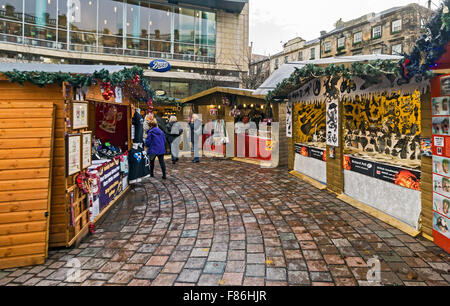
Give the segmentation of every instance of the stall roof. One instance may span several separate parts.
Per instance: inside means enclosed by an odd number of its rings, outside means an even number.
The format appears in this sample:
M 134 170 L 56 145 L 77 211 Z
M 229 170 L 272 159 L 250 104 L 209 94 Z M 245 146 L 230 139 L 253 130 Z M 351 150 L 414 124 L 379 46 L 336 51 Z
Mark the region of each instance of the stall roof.
M 59 64 L 47 64 L 25 63 L 3 63 L 0 66 L 0 72 L 9 72 L 15 70 L 25 72 L 23 71 L 31 72 L 35 71 L 51 73 L 55 73 L 62 72 L 60 73 L 83 74 L 92 74 L 96 71 L 104 69 L 108 70 L 111 74 L 122 70 L 125 68 L 131 69 L 133 67 L 129 66 L 107 65 L 81 65 Z
M 366 62 L 380 60 L 399 60 L 403 58 L 402 56 L 391 55 L 377 54 L 371 55 L 365 55 L 347 56 L 324 58 L 313 60 L 295 62 L 287 63 L 282 66 L 271 75 L 253 94 L 259 96 L 263 96 L 267 95 L 270 91 L 275 89 L 277 85 L 285 79 L 289 78 L 295 70 L 296 68 L 300 69 L 308 64 L 321 65 L 341 64 L 357 62 Z
M 265 98 L 264 96 L 260 96 L 254 95 L 254 90 L 237 88 L 225 87 L 215 87 L 210 89 L 209 89 L 181 100 L 182 103 L 188 103 L 203 97 L 209 95 L 216 93 L 223 93 L 232 94 L 240 96 L 247 96 L 247 97 L 263 99 Z

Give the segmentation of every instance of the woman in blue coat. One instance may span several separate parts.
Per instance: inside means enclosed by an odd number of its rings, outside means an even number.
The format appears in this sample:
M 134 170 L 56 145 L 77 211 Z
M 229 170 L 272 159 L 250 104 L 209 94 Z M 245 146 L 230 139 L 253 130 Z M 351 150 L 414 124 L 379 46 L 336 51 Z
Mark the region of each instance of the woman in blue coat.
M 154 177 L 154 166 L 156 157 L 158 157 L 159 162 L 163 175 L 162 179 L 166 179 L 166 166 L 164 161 L 164 157 L 166 153 L 165 145 L 166 141 L 163 131 L 158 128 L 156 120 L 154 120 L 149 122 L 149 128 L 148 135 L 146 139 L 146 145 L 150 159 L 150 171 L 151 177 Z

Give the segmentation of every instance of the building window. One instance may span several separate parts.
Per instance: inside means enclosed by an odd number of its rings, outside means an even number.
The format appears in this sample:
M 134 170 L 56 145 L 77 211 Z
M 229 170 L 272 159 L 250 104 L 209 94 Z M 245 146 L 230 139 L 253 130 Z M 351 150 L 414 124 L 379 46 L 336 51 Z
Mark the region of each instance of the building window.
M 311 55 L 310 59 L 313 60 L 315 59 L 315 48 L 311 48 Z
M 362 32 L 358 32 L 354 34 L 353 39 L 353 44 L 358 44 L 362 42 Z
M 372 28 L 372 39 L 374 39 L 381 38 L 382 34 L 382 28 L 381 26 L 377 26 Z
M 0 0 L 0 34 L 15 36 L 6 38 L 8 42 L 25 44 L 40 47 L 60 49 L 91 53 L 105 53 L 156 58 L 177 59 L 190 61 L 215 62 L 216 52 L 216 12 L 207 11 L 135 0 L 39 0 L 35 1 L 13 0 Z
M 397 33 L 402 31 L 402 21 L 403 20 L 399 19 L 392 22 L 391 32 L 393 33 Z
M 377 48 L 373 50 L 372 53 L 373 54 L 382 54 L 382 48 Z
M 279 58 L 275 59 L 275 70 L 279 68 L 279 59 L 277 59 Z
M 401 55 L 402 53 L 402 44 L 400 43 L 401 44 L 392 45 L 392 55 Z
M 337 42 L 337 46 L 338 50 L 344 49 L 345 47 L 345 37 L 342 37 L 338 39 Z
M 325 53 L 331 52 L 331 42 L 327 41 L 326 43 L 325 41 L 324 48 Z
M 284 61 L 284 63 L 288 63 L 289 59 L 288 56 L 285 56 Z
M 303 51 L 300 51 L 298 55 L 298 61 L 303 61 Z

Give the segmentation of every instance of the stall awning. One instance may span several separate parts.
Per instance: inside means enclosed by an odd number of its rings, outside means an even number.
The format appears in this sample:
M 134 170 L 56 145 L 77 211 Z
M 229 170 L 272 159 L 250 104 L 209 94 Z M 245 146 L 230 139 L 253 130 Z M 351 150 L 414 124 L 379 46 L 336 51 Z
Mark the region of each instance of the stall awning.
M 296 68 L 300 69 L 305 66 L 309 64 L 320 65 L 343 64 L 355 62 L 367 62 L 379 60 L 399 60 L 403 58 L 402 56 L 389 55 L 379 54 L 374 54 L 372 55 L 342 56 L 340 57 L 323 58 L 315 60 L 302 61 L 296 62 L 287 63 L 282 66 L 277 70 L 256 90 L 255 89 L 254 95 L 267 95 L 269 91 L 274 90 L 279 83 L 288 78 L 292 75 Z
M 169 0 L 169 3 L 176 4 L 187 4 L 217 9 L 223 10 L 232 13 L 241 13 L 244 7 L 248 2 L 248 0 Z
M 97 71 L 104 69 L 109 71 L 110 73 L 114 73 L 122 70 L 125 68 L 131 69 L 133 67 L 129 66 L 109 65 L 81 65 L 59 64 L 47 64 L 25 63 L 3 63 L 0 66 L 0 72 L 7 72 L 15 70 L 25 72 L 31 72 L 35 71 L 51 73 L 57 73 L 86 74 L 92 74 Z

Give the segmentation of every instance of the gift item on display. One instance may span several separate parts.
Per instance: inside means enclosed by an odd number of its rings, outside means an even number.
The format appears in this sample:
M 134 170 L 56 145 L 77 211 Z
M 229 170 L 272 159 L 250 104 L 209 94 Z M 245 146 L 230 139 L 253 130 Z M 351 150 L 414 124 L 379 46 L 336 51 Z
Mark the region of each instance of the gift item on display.
M 150 161 L 148 157 L 147 153 L 144 149 L 143 145 L 134 145 L 130 151 L 128 160 L 129 164 L 128 168 L 129 170 L 128 177 L 129 175 L 129 183 L 132 184 L 138 183 L 142 181 L 142 179 L 146 178 L 150 176 Z
M 123 154 L 122 149 L 114 146 L 111 143 L 107 142 L 103 143 L 100 139 L 94 139 L 93 144 L 93 160 L 112 159 Z

